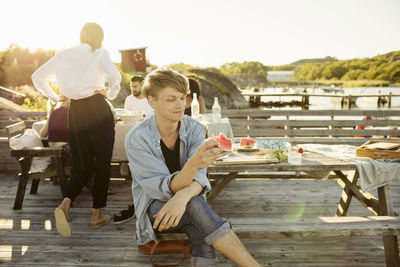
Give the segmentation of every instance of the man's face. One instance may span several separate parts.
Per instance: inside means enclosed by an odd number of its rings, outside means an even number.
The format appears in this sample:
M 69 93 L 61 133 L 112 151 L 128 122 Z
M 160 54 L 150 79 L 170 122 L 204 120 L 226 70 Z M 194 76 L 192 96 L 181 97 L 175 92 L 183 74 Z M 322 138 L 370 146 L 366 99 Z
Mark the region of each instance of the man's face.
M 155 111 L 156 115 L 173 122 L 181 121 L 183 119 L 186 102 L 186 94 L 181 93 L 175 89 L 170 87 L 167 87 L 160 91 L 157 98 L 149 96 L 149 102 Z
M 132 94 L 136 97 L 141 96 L 142 92 L 141 91 L 141 83 L 139 82 L 132 82 L 131 80 L 130 86 Z

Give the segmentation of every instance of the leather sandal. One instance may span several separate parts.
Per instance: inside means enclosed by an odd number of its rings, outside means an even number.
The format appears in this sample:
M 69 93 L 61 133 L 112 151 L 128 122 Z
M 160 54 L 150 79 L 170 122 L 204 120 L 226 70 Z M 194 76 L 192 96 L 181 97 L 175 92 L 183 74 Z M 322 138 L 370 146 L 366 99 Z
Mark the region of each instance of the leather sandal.
M 103 219 L 100 220 L 94 223 L 90 223 L 92 228 L 97 229 L 95 228 L 99 228 L 106 224 L 111 220 L 111 216 L 106 214 L 103 214 Z

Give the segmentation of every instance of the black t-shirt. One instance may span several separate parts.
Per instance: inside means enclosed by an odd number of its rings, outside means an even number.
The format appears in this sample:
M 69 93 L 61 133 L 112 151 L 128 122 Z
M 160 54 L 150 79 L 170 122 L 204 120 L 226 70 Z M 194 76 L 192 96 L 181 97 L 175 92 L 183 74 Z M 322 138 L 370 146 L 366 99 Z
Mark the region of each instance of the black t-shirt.
M 162 153 L 166 161 L 166 164 L 171 174 L 177 171 L 181 170 L 180 161 L 180 138 L 178 137 L 174 146 L 174 151 L 169 150 L 167 146 L 165 144 L 162 139 L 160 141 Z

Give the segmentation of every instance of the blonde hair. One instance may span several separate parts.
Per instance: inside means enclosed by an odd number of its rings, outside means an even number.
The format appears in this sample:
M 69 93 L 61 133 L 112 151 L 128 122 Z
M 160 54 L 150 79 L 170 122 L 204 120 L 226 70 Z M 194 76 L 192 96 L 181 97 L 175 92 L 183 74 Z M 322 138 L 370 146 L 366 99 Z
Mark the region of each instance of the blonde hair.
M 159 92 L 167 87 L 170 87 L 175 89 L 179 92 L 185 95 L 188 93 L 189 87 L 189 83 L 187 78 L 183 75 L 171 69 L 165 68 L 160 68 L 149 73 L 146 77 L 144 81 L 143 87 L 142 89 L 143 93 L 146 97 L 150 95 L 156 99 L 159 93 Z
M 102 46 L 102 42 L 104 38 L 104 33 L 101 27 L 101 26 L 96 23 L 86 23 L 81 30 L 80 35 L 80 39 L 81 43 L 85 43 L 90 45 L 91 46 L 93 51 L 101 47 Z

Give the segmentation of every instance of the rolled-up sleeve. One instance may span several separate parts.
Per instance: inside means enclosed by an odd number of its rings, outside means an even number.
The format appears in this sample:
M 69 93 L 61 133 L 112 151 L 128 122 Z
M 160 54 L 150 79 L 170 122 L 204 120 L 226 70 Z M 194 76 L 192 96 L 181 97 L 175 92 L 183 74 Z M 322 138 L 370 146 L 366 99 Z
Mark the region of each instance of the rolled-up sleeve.
M 158 199 L 162 201 L 168 201 L 173 195 L 173 194 L 169 187 L 171 180 L 176 173 L 170 174 L 168 169 L 164 162 L 151 152 L 139 143 L 140 137 L 136 135 L 133 139 L 133 131 L 125 137 L 125 146 L 126 152 L 129 162 L 129 166 L 134 179 L 141 187 L 148 196 L 154 199 Z
M 188 151 L 188 159 L 193 156 L 196 152 L 204 143 L 205 137 L 205 133 L 203 128 L 200 124 L 196 124 L 196 126 L 192 128 L 191 138 L 190 139 Z M 207 177 L 207 169 L 205 168 L 200 168 L 196 173 L 194 179 L 196 181 L 203 187 L 205 191 L 204 193 L 208 192 L 211 190 L 211 186 L 209 181 Z

